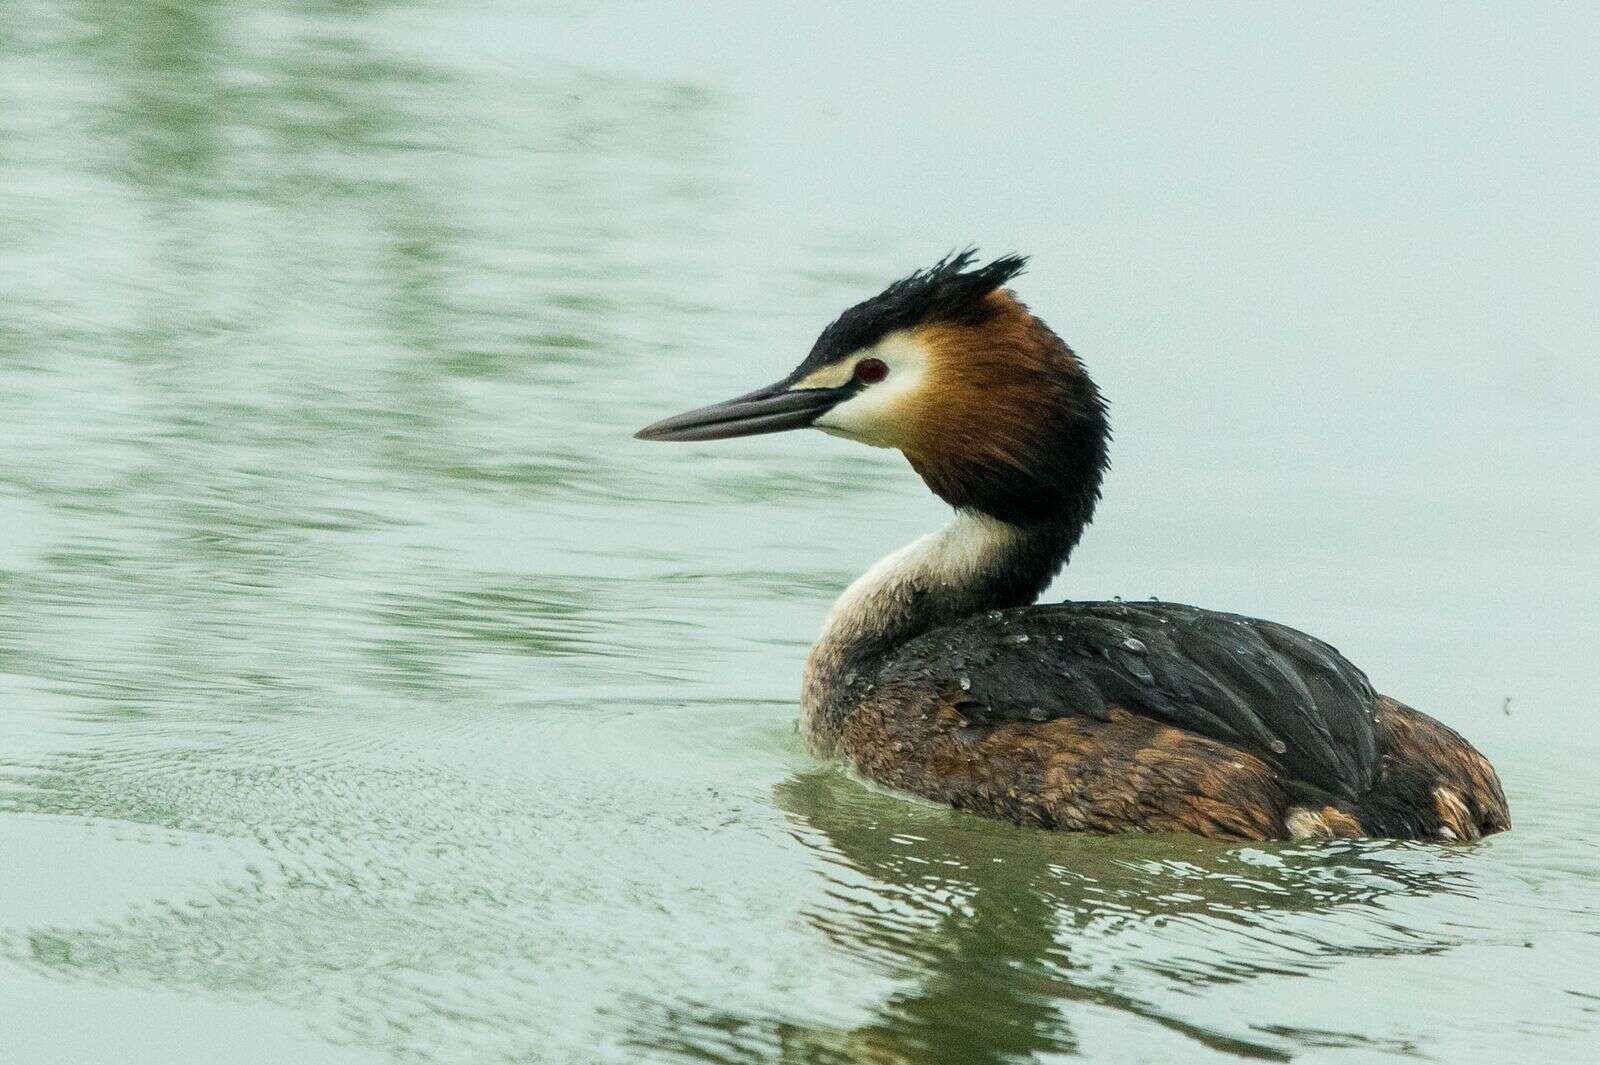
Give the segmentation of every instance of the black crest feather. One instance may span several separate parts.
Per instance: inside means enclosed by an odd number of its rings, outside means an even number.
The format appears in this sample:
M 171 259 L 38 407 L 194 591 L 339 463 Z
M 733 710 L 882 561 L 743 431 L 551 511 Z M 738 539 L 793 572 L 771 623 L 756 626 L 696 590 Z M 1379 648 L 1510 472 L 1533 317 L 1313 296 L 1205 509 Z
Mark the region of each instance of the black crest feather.
M 1027 257 L 1009 254 L 982 266 L 972 267 L 977 252 L 970 248 L 949 254 L 930 267 L 893 282 L 879 294 L 847 309 L 821 333 L 809 355 L 795 372 L 796 379 L 878 341 L 890 333 L 934 321 L 974 322 L 987 312 L 983 298 L 1025 270 Z

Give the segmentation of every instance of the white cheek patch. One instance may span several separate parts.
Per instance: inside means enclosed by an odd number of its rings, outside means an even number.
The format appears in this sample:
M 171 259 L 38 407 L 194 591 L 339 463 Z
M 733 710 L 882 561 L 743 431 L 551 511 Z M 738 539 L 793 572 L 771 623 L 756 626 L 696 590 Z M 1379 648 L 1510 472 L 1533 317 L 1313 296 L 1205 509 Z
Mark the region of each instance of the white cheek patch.
M 872 347 L 859 352 L 844 362 L 845 375 L 841 383 L 853 374 L 855 364 L 866 358 L 880 359 L 888 368 L 888 374 L 881 382 L 865 386 L 859 393 L 825 413 L 813 424 L 824 431 L 875 446 L 898 447 L 904 445 L 911 399 L 923 386 L 928 360 L 926 347 L 903 330 L 890 335 Z

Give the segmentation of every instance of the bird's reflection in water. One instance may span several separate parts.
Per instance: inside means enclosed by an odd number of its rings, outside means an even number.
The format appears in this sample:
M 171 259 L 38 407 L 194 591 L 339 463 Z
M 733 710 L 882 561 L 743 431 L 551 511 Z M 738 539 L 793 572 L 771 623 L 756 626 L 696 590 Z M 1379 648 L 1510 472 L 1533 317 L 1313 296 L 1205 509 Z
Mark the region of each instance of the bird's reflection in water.
M 1451 942 L 1394 929 L 1384 915 L 1383 899 L 1463 890 L 1465 875 L 1451 871 L 1440 851 L 1392 843 L 1230 845 L 1179 836 L 1094 837 L 1022 829 L 878 793 L 835 770 L 797 774 L 777 787 L 775 796 L 799 841 L 816 852 L 826 900 L 802 914 L 834 947 L 890 977 L 907 982 L 851 1030 L 725 1014 L 707 1003 L 640 1020 L 640 1041 L 689 1060 L 765 1060 L 882 1065 L 1015 1062 L 1079 1049 L 1072 1018 L 1081 1009 L 1113 1010 L 1227 1057 L 1287 1061 L 1297 1048 L 1293 1029 L 1226 1018 L 1215 1027 L 1196 1020 L 1194 994 L 1210 985 L 1319 972 L 1354 954 L 1424 953 L 1447 949 Z M 1366 1042 L 1359 1034 L 1321 1032 L 1346 1046 Z

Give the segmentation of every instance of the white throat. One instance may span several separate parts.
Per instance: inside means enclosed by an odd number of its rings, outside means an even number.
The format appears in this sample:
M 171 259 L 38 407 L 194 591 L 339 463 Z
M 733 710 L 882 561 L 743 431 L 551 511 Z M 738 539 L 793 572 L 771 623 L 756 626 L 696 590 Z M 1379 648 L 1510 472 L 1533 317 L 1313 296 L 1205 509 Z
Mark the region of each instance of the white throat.
M 827 709 L 850 686 L 851 674 L 906 640 L 992 605 L 988 597 L 995 574 L 1002 571 L 1027 534 L 1022 529 L 981 514 L 963 511 L 943 529 L 920 538 L 882 559 L 853 583 L 835 602 L 807 659 L 801 711 L 809 741 L 821 753 L 829 748 L 837 715 Z
M 911 595 L 967 587 L 1015 544 L 1022 532 L 1016 527 L 977 512 L 961 511 L 946 527 L 921 537 L 881 559 L 843 592 L 834 604 L 824 624 L 821 640 L 825 641 L 833 628 L 865 613 L 885 622 L 888 614 L 882 609 L 893 601 Z

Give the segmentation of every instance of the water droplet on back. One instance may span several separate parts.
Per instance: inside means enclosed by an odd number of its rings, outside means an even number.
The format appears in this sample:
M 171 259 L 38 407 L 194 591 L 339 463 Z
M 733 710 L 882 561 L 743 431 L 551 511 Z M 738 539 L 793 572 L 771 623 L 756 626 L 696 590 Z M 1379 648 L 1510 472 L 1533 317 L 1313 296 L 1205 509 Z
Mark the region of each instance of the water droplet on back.
M 1276 754 L 1284 754 L 1286 751 L 1286 744 L 1281 740 L 1273 739 L 1269 745 L 1271 750 Z
M 1147 653 L 1147 646 L 1139 639 L 1132 637 L 1128 637 L 1122 641 L 1122 646 L 1129 651 L 1141 655 Z
M 959 678 L 959 685 L 962 691 L 969 691 L 971 688 L 971 682 L 970 677 L 964 675 Z

